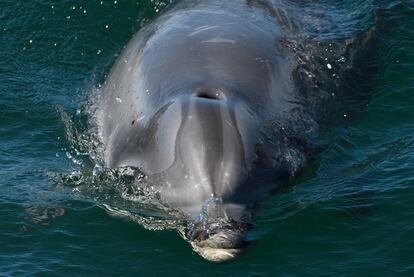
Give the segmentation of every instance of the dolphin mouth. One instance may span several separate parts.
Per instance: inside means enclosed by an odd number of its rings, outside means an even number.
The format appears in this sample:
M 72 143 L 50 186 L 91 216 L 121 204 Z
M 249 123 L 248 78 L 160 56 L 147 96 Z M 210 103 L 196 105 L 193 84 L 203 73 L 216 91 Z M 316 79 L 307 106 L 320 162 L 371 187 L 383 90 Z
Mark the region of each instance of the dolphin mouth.
M 193 250 L 205 259 L 212 262 L 225 262 L 233 259 L 242 253 L 247 246 L 248 248 L 249 242 L 245 240 L 245 234 L 249 228 L 249 224 L 241 222 L 237 222 L 230 219 L 218 219 L 213 222 L 198 222 L 188 229 L 186 233 L 186 237 L 190 242 Z
M 243 252 L 243 250 L 242 249 L 232 248 L 221 248 L 205 247 L 201 247 L 195 243 L 192 243 L 192 247 L 195 252 L 208 261 L 213 262 L 219 263 L 229 261 L 235 258 Z
M 243 207 L 239 205 L 230 203 L 224 204 L 222 199 L 212 196 L 203 203 L 202 209 L 195 220 L 189 221 L 187 227 L 183 232 L 183 236 L 191 245 L 194 251 L 207 260 L 213 262 L 223 262 L 231 260 L 243 252 L 243 251 L 250 243 L 244 238 L 247 232 L 252 226 L 249 219 L 250 213 Z
M 213 262 L 218 262 L 216 263 L 225 262 L 231 260 L 235 258 L 242 253 L 247 246 L 247 242 L 243 239 L 243 233 L 238 233 L 231 231 L 233 232 L 222 232 L 212 235 L 204 240 L 195 240 L 191 241 L 191 245 L 194 251 L 207 260 Z

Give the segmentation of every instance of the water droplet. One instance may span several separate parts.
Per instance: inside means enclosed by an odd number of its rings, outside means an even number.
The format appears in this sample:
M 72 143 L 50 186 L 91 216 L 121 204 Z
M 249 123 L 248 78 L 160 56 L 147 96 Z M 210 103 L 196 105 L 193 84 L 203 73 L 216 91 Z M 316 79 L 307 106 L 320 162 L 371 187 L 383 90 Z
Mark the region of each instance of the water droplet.
M 338 61 L 341 62 L 345 62 L 346 61 L 345 57 L 341 56 L 343 57 L 340 57 Z
M 328 62 L 327 67 L 328 69 L 332 69 L 331 63 L 330 65 Z

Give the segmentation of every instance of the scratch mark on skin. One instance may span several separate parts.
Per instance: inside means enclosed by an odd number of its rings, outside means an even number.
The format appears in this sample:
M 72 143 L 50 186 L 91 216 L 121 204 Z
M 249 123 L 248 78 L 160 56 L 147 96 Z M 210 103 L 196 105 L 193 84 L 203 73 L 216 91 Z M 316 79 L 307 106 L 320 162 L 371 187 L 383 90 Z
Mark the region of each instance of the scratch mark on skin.
M 195 31 L 189 34 L 189 38 L 190 37 L 203 32 L 206 31 L 218 28 L 220 26 L 215 26 L 205 25 L 200 27 L 196 29 L 195 30 Z
M 227 39 L 223 38 L 218 37 L 214 38 L 200 42 L 203 43 L 229 43 L 234 44 L 237 42 L 234 40 Z

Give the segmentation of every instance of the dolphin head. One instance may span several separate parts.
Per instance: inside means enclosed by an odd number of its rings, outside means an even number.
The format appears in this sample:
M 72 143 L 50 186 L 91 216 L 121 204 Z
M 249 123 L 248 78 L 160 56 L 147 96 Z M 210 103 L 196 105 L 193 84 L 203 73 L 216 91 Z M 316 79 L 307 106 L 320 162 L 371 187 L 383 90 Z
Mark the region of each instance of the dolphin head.
M 137 37 L 126 51 L 125 57 L 131 57 L 118 63 L 121 70 L 111 78 L 119 82 L 107 87 L 112 91 L 112 98 L 106 97 L 109 108 L 102 113 L 105 119 L 107 162 L 110 167 L 133 166 L 140 168 L 148 177 L 147 181 L 157 187 L 162 201 L 185 214 L 189 223 L 185 236 L 191 243 L 195 250 L 208 260 L 225 261 L 237 255 L 246 245 L 244 238 L 249 228 L 250 207 L 267 193 L 276 189 L 287 182 L 303 165 L 305 159 L 301 149 L 284 129 L 292 121 L 302 116 L 299 109 L 302 104 L 294 96 L 296 90 L 291 77 L 293 62 L 281 47 L 275 47 L 279 33 L 277 29 L 272 36 L 254 24 L 247 24 L 244 19 L 222 14 L 203 16 L 189 12 L 172 17 L 156 27 L 146 41 Z M 122 102 L 117 100 L 118 90 L 122 90 Z M 126 86 L 117 85 L 127 79 Z

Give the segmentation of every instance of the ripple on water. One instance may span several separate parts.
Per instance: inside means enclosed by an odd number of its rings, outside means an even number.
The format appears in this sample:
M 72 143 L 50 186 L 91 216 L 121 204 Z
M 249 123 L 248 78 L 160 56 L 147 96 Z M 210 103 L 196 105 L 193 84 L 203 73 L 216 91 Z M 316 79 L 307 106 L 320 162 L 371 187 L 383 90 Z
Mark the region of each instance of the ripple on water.
M 360 119 L 332 129 L 326 136 L 327 147 L 298 179 L 295 186 L 262 202 L 255 217 L 256 227 L 249 236 L 258 241 L 244 256 L 230 264 L 219 266 L 207 264 L 197 257 L 174 232 L 166 231 L 184 225 L 179 214 L 159 202 L 156 191 L 145 186 L 145 177 L 137 185 L 130 181 L 135 169 L 114 171 L 103 168 L 100 145 L 92 131 L 86 106 L 81 104 L 96 84 L 103 82 L 113 60 L 135 31 L 145 24 L 171 1 L 74 1 L 59 0 L 52 3 L 45 1 L 0 1 L 0 69 L 0 165 L 0 273 L 6 276 L 61 275 L 147 275 L 160 274 L 225 276 L 253 274 L 269 276 L 413 276 L 414 264 L 412 260 L 414 180 L 412 166 L 413 157 L 414 81 L 414 10 L 410 1 L 276 1 L 291 4 L 294 9 L 305 11 L 307 16 L 301 20 L 310 36 L 326 39 L 340 37 L 366 28 L 373 19 L 369 11 L 380 2 L 385 6 L 379 13 L 384 29 L 380 51 L 382 58 L 379 75 L 374 92 Z M 145 232 L 141 226 L 165 232 Z M 330 5 L 337 7 L 323 14 L 323 8 Z M 335 62 L 328 62 L 335 70 Z

